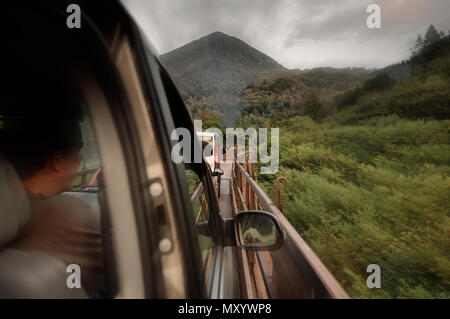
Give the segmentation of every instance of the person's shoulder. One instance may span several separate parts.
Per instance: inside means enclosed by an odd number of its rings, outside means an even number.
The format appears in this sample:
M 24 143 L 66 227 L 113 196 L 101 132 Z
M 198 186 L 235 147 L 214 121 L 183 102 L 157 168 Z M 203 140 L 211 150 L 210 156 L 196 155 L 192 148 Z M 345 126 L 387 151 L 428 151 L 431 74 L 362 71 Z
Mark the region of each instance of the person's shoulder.
M 59 194 L 47 198 L 41 201 L 40 203 L 41 205 L 50 206 L 58 206 L 71 207 L 83 209 L 91 209 L 89 205 L 82 200 L 76 197 L 69 194 Z
M 40 214 L 51 215 L 57 215 L 62 214 L 65 218 L 76 219 L 90 223 L 95 222 L 99 217 L 99 213 L 95 211 L 92 207 L 82 200 L 76 197 L 69 194 L 59 194 L 47 198 L 44 200 L 42 200 L 36 208 Z

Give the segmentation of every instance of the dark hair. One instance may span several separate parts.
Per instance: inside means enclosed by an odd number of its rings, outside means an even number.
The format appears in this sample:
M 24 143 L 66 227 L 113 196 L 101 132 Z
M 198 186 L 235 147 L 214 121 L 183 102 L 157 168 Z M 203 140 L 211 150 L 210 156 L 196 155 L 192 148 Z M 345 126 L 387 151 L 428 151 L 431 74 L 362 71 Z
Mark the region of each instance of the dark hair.
M 25 69 L 16 68 L 10 72 L 6 91 L 0 107 L 0 152 L 15 168 L 21 178 L 30 177 L 40 170 L 51 155 L 58 151 L 69 151 L 82 143 L 79 125 L 81 118 L 81 101 L 76 85 L 67 74 L 63 74 L 47 69 L 47 73 L 41 69 L 47 65 L 43 65 L 39 67 L 30 66 Z
M 6 58 L 1 60 L 2 94 L 2 98 L 0 102 L 0 154 L 10 161 L 22 178 L 31 176 L 41 169 L 50 156 L 58 151 L 68 151 L 82 144 L 79 123 L 81 116 L 81 96 L 74 76 L 79 60 L 85 58 L 88 53 L 80 44 L 79 33 L 59 26 L 62 17 L 44 19 L 39 15 L 25 11 L 24 15 L 19 17 L 6 17 L 9 27 L 15 32 L 7 32 L 4 39 Z M 28 21 L 40 21 L 32 31 L 23 27 L 21 23 L 24 19 Z M 36 12 L 45 11 L 37 5 Z M 21 12 L 20 7 L 16 7 L 17 12 Z
M 14 167 L 21 178 L 26 178 L 30 177 L 43 168 L 49 157 L 56 152 L 61 151 L 65 153 L 83 145 L 79 123 L 79 115 L 72 111 L 65 114 L 58 113 L 51 114 L 47 117 L 23 118 L 17 117 L 13 118 L 9 117 L 0 118 L 2 127 L 0 129 L 0 152 Z

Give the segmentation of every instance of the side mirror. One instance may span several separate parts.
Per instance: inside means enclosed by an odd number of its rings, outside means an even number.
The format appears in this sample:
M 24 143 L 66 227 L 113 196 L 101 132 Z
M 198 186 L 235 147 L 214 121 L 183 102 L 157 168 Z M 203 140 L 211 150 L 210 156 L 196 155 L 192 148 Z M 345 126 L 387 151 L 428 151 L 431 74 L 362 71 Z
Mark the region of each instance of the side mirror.
M 216 176 L 223 175 L 224 173 L 222 169 L 217 167 L 218 168 L 215 168 L 213 172 L 211 174 L 212 176 Z
M 283 231 L 275 215 L 274 214 L 262 211 L 245 211 L 236 215 L 233 220 L 234 226 L 234 232 L 237 245 L 244 249 L 259 250 L 274 250 L 279 248 L 282 246 L 284 239 Z

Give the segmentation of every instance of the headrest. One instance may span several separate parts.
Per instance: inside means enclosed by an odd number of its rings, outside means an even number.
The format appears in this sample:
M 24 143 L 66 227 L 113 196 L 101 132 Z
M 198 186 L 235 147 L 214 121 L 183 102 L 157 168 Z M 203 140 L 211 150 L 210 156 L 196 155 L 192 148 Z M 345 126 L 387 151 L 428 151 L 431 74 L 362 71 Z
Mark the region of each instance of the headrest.
M 37 252 L 25 251 L 13 249 L 4 249 L 0 255 L 0 299 L 73 299 L 88 298 L 84 289 L 71 289 L 67 287 L 67 278 L 66 265 L 60 260 L 52 256 Z
M 16 238 L 21 227 L 26 224 L 30 216 L 30 205 L 24 188 L 17 174 L 11 164 L 6 160 L 0 156 L 0 249 Z

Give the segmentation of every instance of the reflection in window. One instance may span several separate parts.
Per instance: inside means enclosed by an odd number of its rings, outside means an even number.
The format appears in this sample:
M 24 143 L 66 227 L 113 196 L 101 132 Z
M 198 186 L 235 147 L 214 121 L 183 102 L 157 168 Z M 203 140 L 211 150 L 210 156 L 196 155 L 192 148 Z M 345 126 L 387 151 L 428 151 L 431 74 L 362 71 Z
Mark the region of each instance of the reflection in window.
M 191 202 L 194 214 L 194 222 L 196 226 L 198 240 L 200 248 L 203 269 L 206 281 L 208 281 L 213 253 L 213 242 L 210 230 L 210 210 L 204 186 L 199 177 L 194 171 L 187 169 L 186 174 L 189 186 L 189 191 L 191 198 Z

